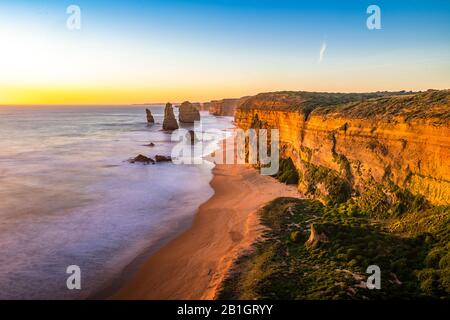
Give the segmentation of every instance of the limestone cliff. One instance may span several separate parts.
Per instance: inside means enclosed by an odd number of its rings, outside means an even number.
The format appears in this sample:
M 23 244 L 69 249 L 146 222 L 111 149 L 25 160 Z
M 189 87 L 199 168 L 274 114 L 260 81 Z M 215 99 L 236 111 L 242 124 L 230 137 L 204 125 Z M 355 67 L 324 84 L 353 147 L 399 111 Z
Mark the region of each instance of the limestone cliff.
M 193 107 L 197 109 L 198 111 L 202 111 L 203 110 L 203 106 L 202 103 L 198 102 L 195 102 L 191 103 Z
M 237 108 L 249 97 L 242 97 L 244 98 L 235 99 L 231 99 L 215 100 L 208 103 L 207 104 L 209 107 L 209 112 L 214 115 L 217 116 L 234 116 Z
M 450 90 L 435 91 L 430 90 L 426 92 L 416 93 L 399 92 L 395 93 L 381 92 L 365 94 L 339 94 L 296 92 L 265 93 L 249 98 L 238 107 L 235 117 L 236 123 L 240 128 L 278 128 L 280 132 L 280 150 L 282 158 L 291 158 L 299 172 L 299 189 L 304 195 L 328 201 L 333 197 L 341 202 L 351 197 L 361 198 L 372 209 L 387 210 L 408 195 L 421 195 L 434 204 L 450 204 Z
M 199 108 L 199 111 L 209 111 L 210 109 L 210 102 L 204 102 L 203 104 L 202 102 Z
M 178 129 L 179 127 L 174 114 L 172 105 L 171 103 L 167 103 L 165 107 L 164 117 L 163 126 L 163 130 L 167 130 L 169 131 Z
M 179 121 L 185 123 L 193 123 L 196 121 L 200 121 L 200 115 L 199 111 L 194 105 L 187 101 L 185 101 L 180 105 L 179 110 Z

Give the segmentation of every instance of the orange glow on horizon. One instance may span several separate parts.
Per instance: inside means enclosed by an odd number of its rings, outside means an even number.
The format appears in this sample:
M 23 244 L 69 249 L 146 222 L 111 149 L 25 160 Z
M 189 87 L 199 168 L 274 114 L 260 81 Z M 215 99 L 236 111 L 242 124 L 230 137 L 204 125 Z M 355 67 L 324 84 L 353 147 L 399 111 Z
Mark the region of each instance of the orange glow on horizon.
M 143 87 L 139 88 L 133 87 L 94 87 L 72 86 L 51 87 L 17 86 L 7 86 L 0 84 L 0 106 L 11 105 L 119 105 L 153 103 L 178 102 L 186 101 L 197 102 L 204 102 L 229 98 L 237 98 L 255 95 L 262 92 L 289 91 L 346 92 L 400 91 L 401 90 L 424 91 L 428 89 L 448 89 L 448 86 L 415 87 L 411 86 L 392 86 L 387 88 L 383 85 L 368 88 L 364 87 L 352 88 L 342 83 L 333 87 L 320 85 L 312 82 L 305 85 L 291 85 L 281 84 L 275 85 L 233 86 L 217 88 L 216 86 L 204 87 L 197 86 L 173 88 L 161 87 Z
M 177 88 L 173 89 L 159 88 L 85 88 L 81 87 L 73 88 L 40 88 L 8 87 L 0 86 L 0 105 L 77 105 L 114 104 L 112 105 L 125 104 L 157 103 L 174 102 L 181 102 L 187 100 L 198 102 L 202 102 L 229 97 L 240 97 L 240 95 L 233 95 L 231 91 L 225 90 L 218 90 L 214 91 L 191 88 Z

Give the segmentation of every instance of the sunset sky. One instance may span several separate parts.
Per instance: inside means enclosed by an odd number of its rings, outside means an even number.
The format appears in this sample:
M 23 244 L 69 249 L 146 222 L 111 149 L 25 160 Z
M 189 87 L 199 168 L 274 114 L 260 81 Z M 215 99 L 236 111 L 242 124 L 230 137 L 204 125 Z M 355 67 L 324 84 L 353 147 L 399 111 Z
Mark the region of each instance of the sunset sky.
M 200 101 L 229 97 L 238 97 L 266 91 L 288 90 L 333 91 L 420 90 L 450 88 L 450 1 L 285 1 L 281 0 L 223 1 L 115 1 L 73 0 L 69 1 L 17 0 L 1 0 L 0 5 L 0 104 L 116 104 L 191 100 Z M 67 14 L 66 9 L 71 3 L 81 7 L 81 29 L 69 31 L 66 26 Z M 381 7 L 381 30 L 368 30 L 366 26 L 367 8 L 371 3 Z

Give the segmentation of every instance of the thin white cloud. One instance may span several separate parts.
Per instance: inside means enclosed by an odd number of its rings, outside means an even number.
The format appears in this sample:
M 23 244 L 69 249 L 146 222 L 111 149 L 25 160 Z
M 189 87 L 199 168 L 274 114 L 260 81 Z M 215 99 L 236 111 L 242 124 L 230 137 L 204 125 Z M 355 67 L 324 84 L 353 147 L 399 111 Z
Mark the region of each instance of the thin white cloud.
M 324 41 L 322 44 L 319 54 L 319 58 L 318 62 L 321 63 L 323 60 L 324 56 L 327 46 L 326 42 Z

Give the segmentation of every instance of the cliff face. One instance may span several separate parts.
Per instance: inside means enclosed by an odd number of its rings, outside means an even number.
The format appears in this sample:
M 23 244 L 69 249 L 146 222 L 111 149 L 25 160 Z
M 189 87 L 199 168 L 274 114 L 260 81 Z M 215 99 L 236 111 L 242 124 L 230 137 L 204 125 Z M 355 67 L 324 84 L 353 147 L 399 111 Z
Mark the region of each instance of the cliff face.
M 163 124 L 163 130 L 167 130 L 170 131 L 178 129 L 179 127 L 174 114 L 172 105 L 171 103 L 167 103 L 165 107 L 164 117 Z
M 280 129 L 281 157 L 292 159 L 300 175 L 299 189 L 305 196 L 316 197 L 327 201 L 333 196 L 344 202 L 349 197 L 360 196 L 365 205 L 382 210 L 398 202 L 408 195 L 422 195 L 432 204 L 450 204 L 450 90 L 409 94 L 394 95 L 387 93 L 359 94 L 319 94 L 299 92 L 286 92 L 261 94 L 246 100 L 238 109 L 235 116 L 236 124 L 242 128 L 276 128 Z
M 242 98 L 236 99 L 231 99 L 215 100 L 208 103 L 207 104 L 209 108 L 209 112 L 214 115 L 217 116 L 234 116 L 237 108 L 248 98 L 246 97 Z
M 202 103 L 199 103 L 199 106 L 196 108 L 200 111 L 209 111 L 210 106 L 210 102 L 206 102 Z
M 179 108 L 179 121 L 185 123 L 193 123 L 196 121 L 200 121 L 200 114 L 198 109 L 191 103 L 187 101 L 184 101 Z

